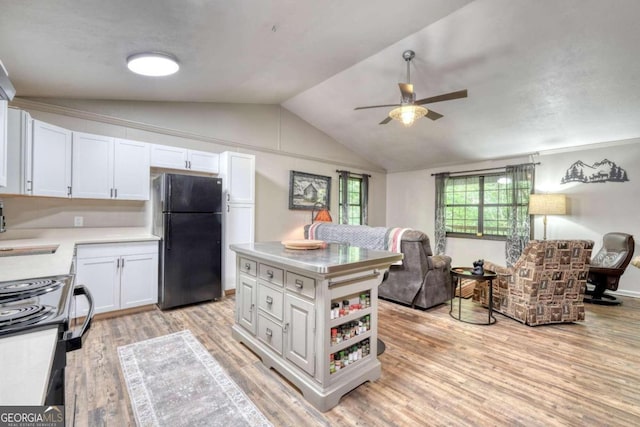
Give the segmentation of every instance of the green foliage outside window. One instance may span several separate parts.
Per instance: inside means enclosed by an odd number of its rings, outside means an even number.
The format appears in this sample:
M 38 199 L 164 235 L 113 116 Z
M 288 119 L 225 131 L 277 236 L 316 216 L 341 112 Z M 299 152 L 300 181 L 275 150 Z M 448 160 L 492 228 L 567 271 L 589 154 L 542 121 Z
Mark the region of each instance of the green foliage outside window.
M 516 197 L 517 204 L 524 206 L 528 204 L 530 189 L 529 181 L 510 183 L 503 174 L 493 174 L 491 175 L 482 175 L 450 177 L 445 188 L 445 227 L 448 235 L 466 235 L 494 237 L 503 237 L 509 235 L 508 220 L 512 208 L 513 198 Z M 526 210 L 519 210 L 523 216 L 528 216 Z M 518 220 L 529 220 L 523 217 Z
M 357 177 L 349 177 L 347 187 L 347 192 L 349 205 L 348 212 L 348 224 L 362 225 L 362 179 Z M 344 186 L 342 177 L 340 177 L 339 186 L 339 223 L 343 223 L 342 212 L 342 205 Z

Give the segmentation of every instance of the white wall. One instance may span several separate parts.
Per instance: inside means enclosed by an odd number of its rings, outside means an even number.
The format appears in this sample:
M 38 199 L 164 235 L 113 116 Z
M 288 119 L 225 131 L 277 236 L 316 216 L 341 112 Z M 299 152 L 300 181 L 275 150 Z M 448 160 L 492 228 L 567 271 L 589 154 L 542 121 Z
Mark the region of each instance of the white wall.
M 370 189 L 370 225 L 385 225 L 386 182 L 385 173 L 288 111 L 272 105 L 250 105 L 187 103 L 172 103 L 50 100 L 34 102 L 18 100 L 18 106 L 28 110 L 35 118 L 73 130 L 219 153 L 225 151 L 237 151 L 256 154 L 256 241 L 302 238 L 302 227 L 311 221 L 311 211 L 288 210 L 289 172 L 293 170 L 332 177 L 331 212 L 336 222 L 338 213 L 338 176 L 336 168 L 372 174 Z M 150 202 L 137 202 L 0 196 L 5 202 L 5 213 L 9 228 L 27 228 L 72 227 L 74 216 L 84 216 L 84 227 L 150 226 Z
M 594 253 L 600 249 L 603 235 L 608 232 L 617 231 L 633 234 L 636 240 L 640 240 L 640 225 L 637 212 L 640 198 L 640 138 L 590 146 L 571 151 L 542 153 L 533 160 L 541 162 L 536 168 L 536 193 L 567 193 L 570 214 L 564 216 L 548 216 L 547 239 L 591 239 L 596 243 Z M 387 224 L 397 226 L 406 226 L 419 229 L 433 237 L 434 219 L 435 182 L 431 174 L 436 172 L 478 169 L 527 162 L 529 157 L 491 162 L 477 163 L 446 168 L 387 174 Z M 561 180 L 568 168 L 577 160 L 591 164 L 608 158 L 627 171 L 630 181 L 622 183 L 611 182 L 586 184 L 582 183 L 560 184 Z M 446 253 L 451 256 L 453 265 L 470 265 L 474 259 L 485 258 L 505 266 L 504 242 L 474 239 L 448 238 Z M 618 294 L 640 297 L 640 270 L 630 266 L 621 279 Z M 542 239 L 543 231 L 542 218 L 537 216 L 534 220 L 534 238 Z M 640 255 L 640 249 L 636 244 L 636 255 Z

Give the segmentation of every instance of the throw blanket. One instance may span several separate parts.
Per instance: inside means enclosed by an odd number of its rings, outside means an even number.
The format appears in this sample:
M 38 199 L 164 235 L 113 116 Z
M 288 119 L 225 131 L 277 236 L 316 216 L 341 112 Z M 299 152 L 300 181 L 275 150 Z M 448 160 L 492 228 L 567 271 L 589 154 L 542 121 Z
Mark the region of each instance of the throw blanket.
M 319 222 L 311 224 L 308 230 L 308 239 L 339 243 L 346 243 L 352 246 L 360 247 L 373 250 L 383 250 L 401 253 L 401 241 L 403 233 L 410 229 L 404 228 L 372 227 L 357 225 L 330 224 Z M 394 265 L 401 265 L 403 261 L 397 261 Z

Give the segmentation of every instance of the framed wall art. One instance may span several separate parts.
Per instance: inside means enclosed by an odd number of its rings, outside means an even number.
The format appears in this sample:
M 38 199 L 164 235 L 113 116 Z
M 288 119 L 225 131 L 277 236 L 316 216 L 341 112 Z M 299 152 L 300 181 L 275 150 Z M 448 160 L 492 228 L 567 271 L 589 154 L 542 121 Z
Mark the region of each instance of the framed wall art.
M 301 172 L 290 170 L 289 209 L 300 210 L 312 210 L 316 207 L 323 206 L 330 210 L 330 199 L 331 177 Z

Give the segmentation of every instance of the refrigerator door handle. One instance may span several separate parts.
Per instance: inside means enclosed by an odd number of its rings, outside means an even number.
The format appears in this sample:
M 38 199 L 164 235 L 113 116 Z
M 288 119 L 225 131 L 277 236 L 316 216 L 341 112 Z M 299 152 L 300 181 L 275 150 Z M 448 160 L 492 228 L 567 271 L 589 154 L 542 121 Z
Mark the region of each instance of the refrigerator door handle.
M 166 244 L 166 248 L 167 250 L 171 250 L 171 216 L 170 213 L 167 217 Z
M 168 183 L 167 184 L 168 188 L 167 197 L 167 206 L 165 207 L 167 211 L 172 211 L 172 182 L 171 175 L 168 175 L 167 178 Z

